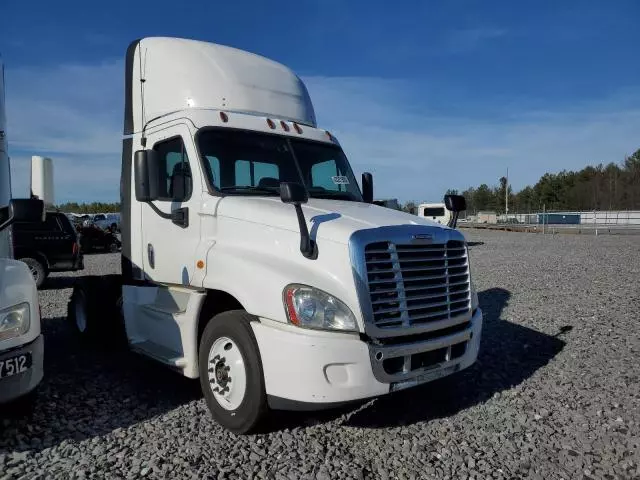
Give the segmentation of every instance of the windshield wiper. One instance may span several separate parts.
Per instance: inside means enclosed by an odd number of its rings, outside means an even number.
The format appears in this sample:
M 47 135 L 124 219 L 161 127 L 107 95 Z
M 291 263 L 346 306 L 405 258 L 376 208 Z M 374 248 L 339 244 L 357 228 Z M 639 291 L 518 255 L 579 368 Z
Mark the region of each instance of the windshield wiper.
M 222 192 L 247 192 L 266 193 L 270 194 L 279 195 L 279 188 L 275 188 L 254 186 L 231 186 L 229 187 L 223 187 L 219 189 Z

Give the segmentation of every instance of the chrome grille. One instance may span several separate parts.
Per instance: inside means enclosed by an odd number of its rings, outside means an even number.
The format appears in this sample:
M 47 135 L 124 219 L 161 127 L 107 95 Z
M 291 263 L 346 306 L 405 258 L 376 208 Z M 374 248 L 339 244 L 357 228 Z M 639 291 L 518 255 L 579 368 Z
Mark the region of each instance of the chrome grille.
M 377 242 L 368 244 L 365 249 L 366 274 L 373 315 L 373 323 L 380 329 L 393 329 L 431 324 L 443 324 L 446 320 L 466 314 L 470 312 L 470 280 L 466 246 L 463 241 L 451 240 L 440 244 L 398 244 L 391 242 Z

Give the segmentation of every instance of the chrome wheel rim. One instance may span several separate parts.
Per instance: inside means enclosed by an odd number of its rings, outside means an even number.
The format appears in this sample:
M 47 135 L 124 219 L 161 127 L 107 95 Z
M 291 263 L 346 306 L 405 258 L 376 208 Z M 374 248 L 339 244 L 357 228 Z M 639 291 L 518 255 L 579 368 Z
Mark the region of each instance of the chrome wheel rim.
M 208 359 L 208 378 L 210 387 L 214 397 L 220 406 L 226 410 L 235 410 L 240 406 L 245 396 L 247 384 L 247 379 L 245 363 L 242 354 L 235 341 L 227 337 L 220 337 L 213 344 L 209 352 Z
M 39 273 L 38 269 L 34 266 L 32 265 L 28 265 L 29 269 L 33 277 L 36 282 L 36 284 L 39 279 Z

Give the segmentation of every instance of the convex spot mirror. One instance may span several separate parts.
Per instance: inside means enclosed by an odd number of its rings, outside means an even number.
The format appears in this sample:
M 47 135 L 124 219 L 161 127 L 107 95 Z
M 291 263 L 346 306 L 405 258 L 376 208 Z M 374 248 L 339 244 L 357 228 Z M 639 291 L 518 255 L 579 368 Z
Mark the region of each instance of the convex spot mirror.
M 306 203 L 308 200 L 308 195 L 307 191 L 303 185 L 299 183 L 289 182 L 282 182 L 280 185 L 280 197 L 282 201 L 287 204 L 297 204 Z
M 373 203 L 373 181 L 372 174 L 368 172 L 364 172 L 362 175 L 362 191 L 363 199 L 365 203 Z
M 445 205 L 448 210 L 454 212 L 461 212 L 466 210 L 466 200 L 464 196 L 460 195 L 453 195 L 445 195 L 444 200 Z

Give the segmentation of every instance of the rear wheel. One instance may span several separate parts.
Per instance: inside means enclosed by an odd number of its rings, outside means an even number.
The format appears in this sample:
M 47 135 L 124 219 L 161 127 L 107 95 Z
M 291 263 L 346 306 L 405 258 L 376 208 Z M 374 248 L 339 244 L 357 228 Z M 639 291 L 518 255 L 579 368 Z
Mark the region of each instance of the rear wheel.
M 100 277 L 96 276 L 86 276 L 79 279 L 75 285 L 68 306 L 68 319 L 77 335 L 92 340 L 100 340 L 104 345 L 117 346 L 124 344 L 126 338 L 122 314 L 121 299 L 121 286 L 115 276 Z
M 257 344 L 250 325 L 252 317 L 243 311 L 230 311 L 219 314 L 210 320 L 204 331 L 200 342 L 199 359 L 199 373 L 202 390 L 208 407 L 214 419 L 221 425 L 236 434 L 248 433 L 256 428 L 268 412 L 262 367 Z
M 25 263 L 29 268 L 29 269 L 32 274 L 37 287 L 39 288 L 44 282 L 47 277 L 47 272 L 45 267 L 39 260 L 32 258 L 27 257 L 20 260 Z

